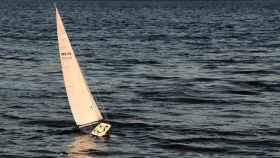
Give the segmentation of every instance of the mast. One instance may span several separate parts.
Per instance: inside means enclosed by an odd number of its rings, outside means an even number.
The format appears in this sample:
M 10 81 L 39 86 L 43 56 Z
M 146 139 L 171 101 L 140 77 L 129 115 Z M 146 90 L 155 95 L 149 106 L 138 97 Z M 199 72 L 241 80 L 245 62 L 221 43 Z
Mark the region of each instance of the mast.
M 56 8 L 56 23 L 57 29 L 58 45 L 60 57 L 62 71 L 64 80 L 64 84 L 67 92 L 68 100 L 74 119 L 76 123 L 79 127 L 91 124 L 98 121 L 102 120 L 103 118 L 99 109 L 92 95 L 81 70 L 77 59 L 71 45 L 70 41 L 66 32 L 61 18 L 57 8 Z

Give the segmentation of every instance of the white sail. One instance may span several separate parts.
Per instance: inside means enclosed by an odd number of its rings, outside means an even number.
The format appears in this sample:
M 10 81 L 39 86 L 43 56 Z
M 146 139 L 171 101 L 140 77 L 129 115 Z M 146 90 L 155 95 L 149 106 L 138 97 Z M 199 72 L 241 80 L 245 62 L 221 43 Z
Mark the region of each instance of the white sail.
M 56 7 L 56 22 L 57 28 L 58 44 L 61 63 L 64 81 L 69 103 L 73 116 L 77 125 L 80 126 L 86 125 L 103 119 L 103 118 L 94 99 L 93 98 L 81 70 L 71 45 L 70 41 L 64 28 L 63 22 Z

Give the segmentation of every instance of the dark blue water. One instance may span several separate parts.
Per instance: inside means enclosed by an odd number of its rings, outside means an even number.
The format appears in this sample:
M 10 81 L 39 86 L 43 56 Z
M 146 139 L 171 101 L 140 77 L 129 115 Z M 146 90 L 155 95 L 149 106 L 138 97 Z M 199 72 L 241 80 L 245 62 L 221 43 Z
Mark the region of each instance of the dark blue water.
M 110 139 L 102 140 L 81 134 L 75 125 L 68 105 L 61 72 L 58 54 L 55 23 L 52 6 L 48 0 L 2 0 L 0 7 L 0 158 L 21 157 L 92 157 L 96 158 L 107 157 L 117 158 L 164 157 L 168 158 L 183 157 L 253 157 L 280 157 L 280 41 L 280 2 L 276 0 L 264 1 L 260 0 L 250 1 L 147 1 L 141 2 L 133 1 L 56 1 L 64 20 L 65 26 L 92 91 L 99 103 L 105 107 L 105 113 L 112 122 L 112 130 Z

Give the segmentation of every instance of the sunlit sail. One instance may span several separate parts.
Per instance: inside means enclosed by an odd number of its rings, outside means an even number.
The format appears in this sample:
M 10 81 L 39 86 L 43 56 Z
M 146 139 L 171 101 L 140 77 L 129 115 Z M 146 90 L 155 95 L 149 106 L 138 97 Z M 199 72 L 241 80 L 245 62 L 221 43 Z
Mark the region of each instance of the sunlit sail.
M 100 121 L 104 119 L 92 95 L 81 70 L 78 62 L 65 29 L 61 18 L 57 8 L 56 9 L 56 23 L 57 29 L 58 45 L 60 57 L 62 71 L 69 104 L 75 121 L 79 127 L 83 127 L 98 123 L 97 128 L 103 128 L 94 130 L 93 130 L 92 134 L 97 135 L 95 130 L 97 130 L 100 135 L 107 132 L 110 127 L 110 125 Z

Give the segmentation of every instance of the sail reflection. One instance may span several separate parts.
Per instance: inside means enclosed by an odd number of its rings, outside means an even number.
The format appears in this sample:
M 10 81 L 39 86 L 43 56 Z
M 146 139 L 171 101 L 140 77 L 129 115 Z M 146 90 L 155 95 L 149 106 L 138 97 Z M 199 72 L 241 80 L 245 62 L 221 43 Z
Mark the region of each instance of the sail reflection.
M 76 135 L 73 142 L 72 143 L 68 148 L 68 150 L 66 156 L 68 158 L 92 158 L 96 157 L 94 155 L 98 153 L 106 152 L 107 150 L 106 143 L 103 143 L 101 139 L 101 142 L 99 138 L 97 141 L 97 139 L 89 135 Z

